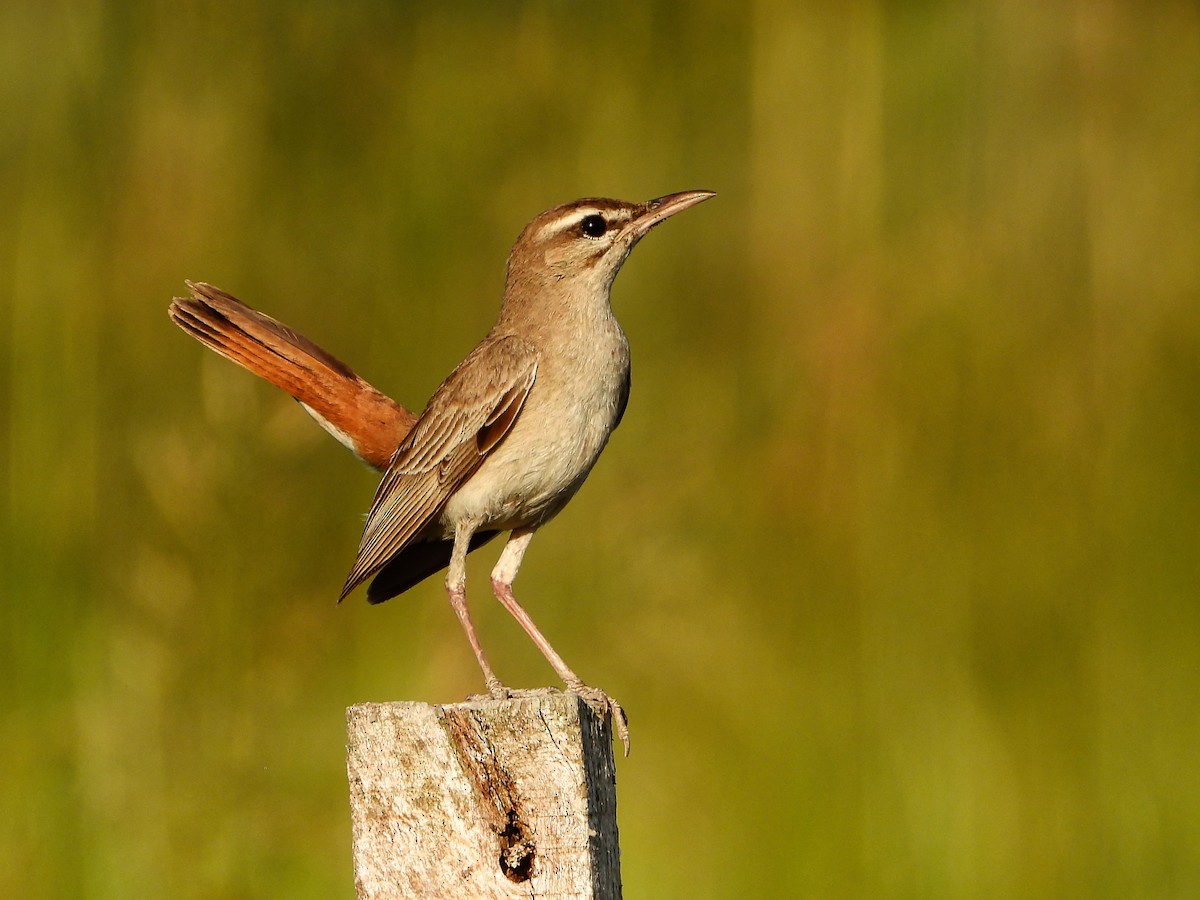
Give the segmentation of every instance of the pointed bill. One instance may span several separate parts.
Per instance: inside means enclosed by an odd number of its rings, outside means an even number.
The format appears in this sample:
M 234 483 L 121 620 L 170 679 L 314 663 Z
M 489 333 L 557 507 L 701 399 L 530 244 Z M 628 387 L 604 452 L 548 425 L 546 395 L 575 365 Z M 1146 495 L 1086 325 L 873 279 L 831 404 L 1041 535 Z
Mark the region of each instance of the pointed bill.
M 716 192 L 704 190 L 694 190 L 671 194 L 651 200 L 644 204 L 642 212 L 626 225 L 626 231 L 636 240 L 641 238 L 653 227 L 673 215 L 714 196 Z

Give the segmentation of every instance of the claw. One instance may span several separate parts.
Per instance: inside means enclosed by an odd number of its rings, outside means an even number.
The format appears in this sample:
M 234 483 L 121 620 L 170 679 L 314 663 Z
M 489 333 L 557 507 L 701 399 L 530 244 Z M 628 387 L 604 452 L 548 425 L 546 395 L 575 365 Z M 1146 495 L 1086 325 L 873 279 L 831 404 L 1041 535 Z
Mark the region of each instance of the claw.
M 567 691 L 578 695 L 600 719 L 610 718 L 617 736 L 621 740 L 625 757 L 630 754 L 630 741 L 627 717 L 622 707 L 616 700 L 599 689 L 593 688 L 581 682 L 568 684 Z M 509 688 L 497 681 L 493 684 L 489 681 L 487 686 L 490 693 L 469 695 L 466 699 L 470 701 L 493 699 L 502 700 L 544 696 L 559 692 L 554 688 L 518 689 Z
M 614 729 L 623 746 L 624 754 L 627 758 L 630 752 L 630 741 L 627 717 L 622 707 L 615 699 L 598 689 L 581 683 L 568 685 L 568 689 L 582 698 L 601 719 L 607 717 L 611 718 Z

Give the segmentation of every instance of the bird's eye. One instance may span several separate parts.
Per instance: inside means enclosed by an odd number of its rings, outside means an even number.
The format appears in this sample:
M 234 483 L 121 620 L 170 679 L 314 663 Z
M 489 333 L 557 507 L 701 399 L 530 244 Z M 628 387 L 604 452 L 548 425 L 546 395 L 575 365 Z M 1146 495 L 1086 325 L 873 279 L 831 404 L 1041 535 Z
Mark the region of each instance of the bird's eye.
M 604 235 L 607 229 L 607 223 L 601 215 L 597 214 L 592 214 L 584 218 L 580 224 L 580 229 L 582 234 L 590 238 L 598 238 Z

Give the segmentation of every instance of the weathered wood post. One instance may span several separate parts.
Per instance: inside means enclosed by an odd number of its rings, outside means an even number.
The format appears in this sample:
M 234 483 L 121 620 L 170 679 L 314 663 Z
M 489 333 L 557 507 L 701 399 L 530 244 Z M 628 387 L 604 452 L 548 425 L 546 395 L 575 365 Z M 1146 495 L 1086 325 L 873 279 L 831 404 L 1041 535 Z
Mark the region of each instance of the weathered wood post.
M 620 898 L 621 886 L 612 731 L 578 696 L 567 693 L 547 693 L 506 700 L 484 699 L 443 706 L 404 702 L 359 704 L 348 709 L 348 768 L 352 813 L 355 882 L 359 900 L 392 900 L 396 898 Z

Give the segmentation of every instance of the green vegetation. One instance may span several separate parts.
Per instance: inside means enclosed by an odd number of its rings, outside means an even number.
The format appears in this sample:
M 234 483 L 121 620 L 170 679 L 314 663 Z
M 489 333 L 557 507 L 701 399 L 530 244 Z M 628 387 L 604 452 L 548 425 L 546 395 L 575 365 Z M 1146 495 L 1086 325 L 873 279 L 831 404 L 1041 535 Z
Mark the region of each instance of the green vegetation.
M 702 187 L 720 196 L 657 230 L 632 257 L 613 294 L 635 354 L 630 411 L 586 488 L 531 547 L 517 593 L 571 664 L 630 710 L 634 754 L 618 768 L 627 897 L 1200 897 L 1200 12 L 1189 2 L 746 4 L 126 3 L 5 1 L 0 12 L 0 730 L 0 895 L 27 898 L 351 898 L 342 708 L 359 700 L 457 700 L 482 683 L 436 581 L 382 607 L 334 605 L 375 481 L 284 397 L 191 342 L 168 323 L 165 306 L 185 278 L 210 281 L 297 327 L 403 401 L 417 405 L 492 322 L 507 249 L 525 221 L 547 206 L 592 193 L 637 198 Z M 501 677 L 525 687 L 549 683 L 553 674 L 485 590 L 491 548 L 471 568 L 476 620 Z

